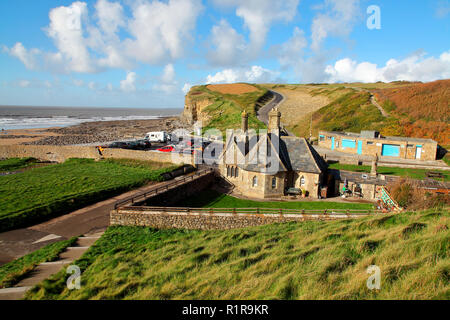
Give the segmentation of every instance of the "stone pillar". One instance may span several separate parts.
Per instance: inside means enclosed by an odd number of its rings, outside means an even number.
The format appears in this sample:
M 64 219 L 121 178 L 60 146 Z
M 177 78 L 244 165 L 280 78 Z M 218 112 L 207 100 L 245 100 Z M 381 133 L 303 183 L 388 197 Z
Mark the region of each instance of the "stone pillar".
M 377 176 L 378 158 L 378 154 L 376 154 L 372 162 L 371 170 L 370 175 L 375 176 Z

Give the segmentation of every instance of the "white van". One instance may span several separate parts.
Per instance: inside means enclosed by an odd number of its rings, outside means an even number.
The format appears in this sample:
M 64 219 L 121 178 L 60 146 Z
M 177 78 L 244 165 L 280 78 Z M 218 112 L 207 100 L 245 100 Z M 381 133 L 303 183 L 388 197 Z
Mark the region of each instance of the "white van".
M 150 132 L 146 134 L 145 140 L 149 141 L 150 142 L 156 142 L 165 143 L 168 141 L 170 141 L 170 136 L 167 132 L 163 131 L 161 132 Z

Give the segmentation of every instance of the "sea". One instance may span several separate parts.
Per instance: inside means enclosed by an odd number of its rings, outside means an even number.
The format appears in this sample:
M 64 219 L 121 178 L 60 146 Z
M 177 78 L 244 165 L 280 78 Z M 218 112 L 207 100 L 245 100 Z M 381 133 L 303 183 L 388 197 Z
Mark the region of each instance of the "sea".
M 12 106 L 0 106 L 0 130 L 25 129 L 29 129 L 55 127 L 66 127 L 76 125 L 85 122 L 107 121 L 126 120 L 139 120 L 156 119 L 171 116 L 177 116 L 181 114 L 183 110 L 179 109 L 164 108 L 156 109 L 120 108 L 97 108 L 75 107 L 34 107 Z

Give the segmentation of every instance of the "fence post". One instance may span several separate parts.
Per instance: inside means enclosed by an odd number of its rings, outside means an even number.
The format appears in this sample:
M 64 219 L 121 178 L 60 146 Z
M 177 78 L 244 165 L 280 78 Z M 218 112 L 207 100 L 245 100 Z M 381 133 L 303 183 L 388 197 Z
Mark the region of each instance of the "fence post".
M 279 210 L 280 217 L 283 217 L 283 210 L 281 207 Z
M 236 215 L 237 214 L 236 209 L 237 208 L 233 208 L 233 215 Z
M 259 206 L 256 210 L 256 214 L 260 214 L 260 209 Z

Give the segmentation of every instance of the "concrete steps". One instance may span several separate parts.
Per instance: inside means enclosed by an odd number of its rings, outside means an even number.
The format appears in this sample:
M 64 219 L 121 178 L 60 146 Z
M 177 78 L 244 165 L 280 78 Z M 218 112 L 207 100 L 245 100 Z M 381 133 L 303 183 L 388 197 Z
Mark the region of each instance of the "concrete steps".
M 66 250 L 60 254 L 58 259 L 56 261 L 41 263 L 22 280 L 12 288 L 0 289 L 0 300 L 18 300 L 22 299 L 27 291 L 44 280 L 59 272 L 64 267 L 72 263 L 80 258 L 101 236 L 103 232 L 98 233 L 78 238 L 75 246 L 66 248 Z

